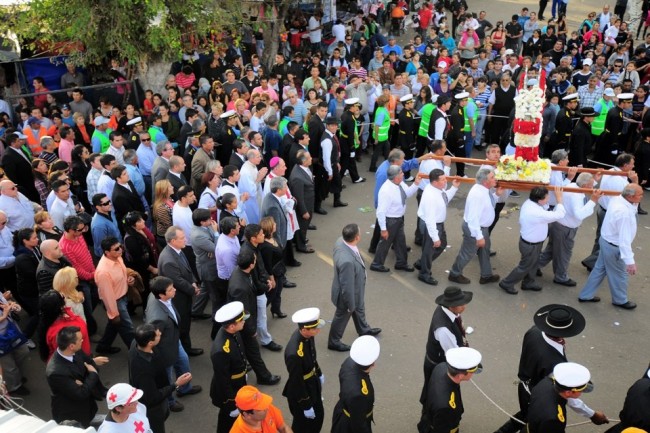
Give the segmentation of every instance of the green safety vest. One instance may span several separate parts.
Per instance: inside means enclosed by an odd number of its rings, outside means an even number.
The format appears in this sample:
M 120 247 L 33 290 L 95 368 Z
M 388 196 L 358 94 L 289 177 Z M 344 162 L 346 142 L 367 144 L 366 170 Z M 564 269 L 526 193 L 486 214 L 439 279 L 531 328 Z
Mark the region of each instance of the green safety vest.
M 287 118 L 283 118 L 279 123 L 278 127 L 278 131 L 283 138 L 284 134 L 282 131 L 285 130 L 286 126 L 290 121 L 291 120 Z
M 378 142 L 388 141 L 389 137 L 390 121 L 390 115 L 387 109 L 383 107 L 379 107 L 376 111 L 375 116 L 376 118 L 379 113 L 383 112 L 384 116 L 383 123 L 379 126 L 377 131 L 373 131 L 373 135 L 374 139 Z
M 418 132 L 418 135 L 424 137 L 428 137 L 428 133 L 431 117 L 433 112 L 436 108 L 436 105 L 432 103 L 428 103 L 423 106 L 422 115 Z
M 605 128 L 605 123 L 606 117 L 608 112 L 614 105 L 613 101 L 606 102 L 602 97 L 598 102 L 600 102 L 602 108 L 600 113 L 593 121 L 591 125 L 591 131 L 593 135 L 598 136 L 602 134 Z
M 468 98 L 468 106 L 473 104 L 474 110 L 474 111 L 473 119 L 475 127 L 478 120 L 479 114 L 479 109 L 477 105 L 473 99 L 472 98 Z M 464 132 L 471 132 L 471 128 L 469 123 L 469 119 L 467 114 L 467 110 L 466 107 L 464 111 L 464 115 L 465 123 L 463 129 Z
M 105 134 L 104 135 L 101 131 L 97 130 L 93 132 L 93 137 L 94 137 L 98 138 L 101 144 L 100 153 L 103 154 L 107 151 L 110 146 L 109 134 L 113 131 L 109 128 L 107 128 L 105 132 L 107 133 Z

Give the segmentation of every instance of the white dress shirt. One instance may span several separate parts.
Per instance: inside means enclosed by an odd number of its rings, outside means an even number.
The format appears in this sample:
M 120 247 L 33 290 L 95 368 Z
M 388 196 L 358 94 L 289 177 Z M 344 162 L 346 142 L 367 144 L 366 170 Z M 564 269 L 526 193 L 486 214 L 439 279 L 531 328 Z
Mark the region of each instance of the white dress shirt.
M 595 208 L 595 204 L 591 199 L 584 203 L 585 194 L 579 193 L 563 192 L 563 202 L 566 212 L 565 216 L 558 221 L 560 224 L 569 228 L 576 228 L 580 226 L 583 220 L 593 214 Z M 571 183 L 568 187 L 578 187 L 576 183 Z
M 111 176 L 107 174 L 106 170 L 104 170 L 97 183 L 97 193 L 105 193 L 108 198 L 112 199 L 113 190 L 115 185 L 115 180 Z
M 600 189 L 605 190 L 620 191 L 622 192 L 623 190 L 629 183 L 628 179 L 624 176 L 619 176 L 615 175 L 613 176 L 603 175 L 601 180 Z M 599 198 L 598 202 L 602 208 L 607 210 L 610 202 L 614 198 L 611 196 L 604 195 Z M 621 168 L 615 167 L 608 171 L 621 171 Z
M 550 177 L 550 186 L 561 186 L 563 187 L 568 185 L 571 181 L 567 177 L 566 173 L 559 171 L 553 171 L 552 169 Z M 554 194 L 550 194 L 549 199 L 549 205 L 554 206 L 558 203 L 557 202 Z M 556 166 L 556 164 L 551 164 L 551 166 Z M 551 190 L 551 188 L 548 189 Z
M 450 166 L 445 166 L 442 160 L 432 159 L 426 159 L 420 163 L 418 171 L 420 173 L 426 173 L 427 175 L 434 169 L 439 169 L 443 170 L 446 176 L 450 175 Z M 419 185 L 419 189 L 424 191 L 425 187 L 430 184 L 429 178 L 428 177 L 422 178 Z
M 49 211 L 51 217 L 56 227 L 62 230 L 64 229 L 63 225 L 64 221 L 67 217 L 72 215 L 76 215 L 76 211 L 73 204 L 69 201 L 64 201 L 57 197 L 56 197 Z
M 180 227 L 184 231 L 186 238 L 186 245 L 191 246 L 191 240 L 190 236 L 192 229 L 194 226 L 192 219 L 192 211 L 189 206 L 184 207 L 179 205 L 179 202 L 176 202 L 173 207 L 172 213 L 172 217 L 173 225 Z
M 402 204 L 401 194 L 398 188 L 402 188 L 406 194 L 407 198 L 412 196 L 417 191 L 418 187 L 414 182 L 410 187 L 402 181 L 400 185 L 398 185 L 388 179 L 382 186 L 379 191 L 378 198 L 377 219 L 381 230 L 386 230 L 386 217 L 395 218 L 404 216 L 406 209 L 406 203 Z
M 548 237 L 548 224 L 557 221 L 566 215 L 566 211 L 562 203 L 557 204 L 556 208 L 552 211 L 547 210 L 537 203 L 529 199 L 525 201 L 521 208 L 519 220 L 521 237 L 526 241 L 532 243 L 537 243 L 542 242 Z
M 451 348 L 457 348 L 458 346 L 456 338 L 452 332 L 446 327 L 439 327 L 434 332 L 434 337 L 439 343 L 444 353 Z M 456 318 L 460 317 L 460 315 L 456 315 L 447 308 L 441 305 L 443 311 L 449 318 L 453 323 Z
M 434 140 L 444 140 L 444 133 L 446 132 L 447 124 L 447 114 L 438 108 L 436 109 L 445 115 L 444 117 L 438 118 L 435 122 L 435 136 L 430 138 Z M 433 121 L 433 115 L 431 119 Z
M 334 142 L 332 138 L 333 134 L 326 130 L 325 132 L 328 137 L 321 142 L 321 147 L 323 158 L 323 165 L 329 176 L 333 175 L 331 156 L 332 149 Z
M 109 154 L 114 156 L 118 165 L 124 165 L 124 156 L 125 148 L 123 147 L 119 148 L 113 147 L 115 146 L 110 145 L 105 154 Z
M 629 202 L 621 196 L 616 196 L 611 198 L 608 209 L 601 228 L 601 236 L 606 241 L 619 247 L 621 259 L 628 265 L 634 264 L 634 254 L 632 248 L 632 242 L 635 237 L 637 229 L 637 206 Z
M 495 216 L 494 205 L 498 197 L 487 188 L 481 184 L 475 184 L 470 190 L 467 195 L 464 213 L 464 220 L 468 225 L 472 237 L 478 240 L 484 239 L 481 229 L 483 227 L 489 227 L 494 221 Z
M 436 224 L 442 223 L 446 220 L 447 210 L 447 206 L 442 195 L 442 191 L 430 184 L 425 189 L 422 195 L 417 215 L 425 222 L 428 234 L 435 243 L 440 240 Z M 453 186 L 446 191 L 449 203 L 459 189 Z
M 6 227 L 12 233 L 21 228 L 33 227 L 34 223 L 34 204 L 25 196 L 18 191 L 16 199 L 5 195 L 0 195 L 0 210 L 3 210 L 7 214 L 8 220 Z
M 500 195 L 502 196 L 496 196 L 496 203 L 505 203 L 510 195 L 512 191 L 511 189 L 504 189 L 502 194 Z M 491 169 L 494 170 L 495 166 L 493 165 L 485 164 L 480 166 L 479 170 L 485 168 Z M 495 193 L 495 189 L 490 190 L 493 194 Z

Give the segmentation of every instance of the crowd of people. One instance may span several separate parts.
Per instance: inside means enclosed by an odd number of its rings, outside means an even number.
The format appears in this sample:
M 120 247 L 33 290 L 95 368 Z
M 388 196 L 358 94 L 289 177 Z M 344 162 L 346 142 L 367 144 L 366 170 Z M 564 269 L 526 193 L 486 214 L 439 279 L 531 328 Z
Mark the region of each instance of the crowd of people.
M 390 272 L 385 260 L 393 248 L 396 271 L 415 272 L 422 283 L 436 286 L 434 263 L 447 246 L 446 209 L 461 185 L 458 179 L 447 189 L 453 156 L 469 156 L 478 149 L 487 155 L 465 200 L 461 247 L 447 278 L 454 284 L 470 284 L 462 269 L 478 255 L 481 284 L 497 284 L 507 294 L 543 289 L 534 279 L 552 261 L 555 285 L 577 286 L 567 274 L 576 234 L 583 220 L 596 212 L 598 229 L 593 251 L 582 263 L 591 273 L 577 300 L 586 303 L 600 302 L 596 289 L 607 276 L 615 307 L 631 310 L 637 306 L 627 296 L 628 276 L 637 273 L 632 246 L 650 167 L 649 70 L 650 34 L 638 46 L 621 13 L 592 12 L 574 32 L 566 27 L 566 2 L 553 2 L 551 20 L 524 8 L 508 22 L 491 23 L 486 12 L 471 13 L 464 0 L 422 4 L 417 12 L 413 40 L 401 47 L 396 40 L 410 6 L 404 2 L 364 2 L 349 29 L 337 20 L 332 27 L 333 40 L 325 44 L 321 12 L 289 24 L 307 32 L 309 43 L 265 66 L 250 44 L 219 46 L 204 64 L 190 54 L 158 93 L 147 89 L 143 106 L 116 107 L 104 96 L 95 110 L 78 87 L 71 89 L 69 102 L 55 101 L 40 76 L 32 80 L 37 96 L 12 107 L 0 100 L 1 155 L 0 186 L 0 362 L 5 390 L 11 396 L 29 395 L 23 366 L 30 350 L 38 349 L 52 397 L 52 419 L 87 426 L 96 423 L 97 402 L 106 399 L 109 412 L 99 432 L 118 432 L 126 422 L 140 432 L 164 433 L 168 413 L 184 411 L 181 398 L 204 390 L 192 379 L 190 358 L 205 353 L 192 343 L 192 321 L 211 319 L 212 403 L 219 408 L 217 432 L 242 431 L 320 432 L 325 414 L 320 394 L 324 380 L 313 343 L 323 324 L 318 307 L 300 310 L 291 317 L 297 328 L 284 350 L 289 377 L 283 391 L 293 418 L 290 428 L 269 397 L 246 383 L 251 369 L 260 385 L 277 385 L 282 378 L 267 368 L 260 349 L 283 351 L 268 330 L 268 312 L 283 320 L 282 289 L 297 286 L 287 278 L 287 267 L 300 267 L 297 254 L 315 253 L 308 239 L 315 214 L 327 215 L 326 201 L 331 194 L 333 208 L 344 207 L 343 191 L 365 181 L 356 165 L 366 159 L 374 178 L 375 232 L 369 246 L 374 259 L 368 265 L 359 252 L 360 226 L 346 224 L 334 246 L 332 298 L 336 311 L 328 336 L 329 350 L 351 353 L 340 368 L 340 399 L 333 410 L 332 432 L 371 432 L 374 391 L 369 373 L 379 356 L 379 328 L 369 326 L 365 312 L 366 271 Z M 564 431 L 566 404 L 599 425 L 609 420 L 577 399 L 591 378 L 587 368 L 566 361 L 564 339 L 583 331 L 584 319 L 575 308 L 548 305 L 535 315 L 535 327 L 526 334 L 519 375 L 521 412 L 515 416 L 533 432 Z M 520 263 L 503 279 L 492 270 L 490 234 L 512 192 L 497 186 L 493 165 L 512 143 L 516 88 L 541 84 L 547 89 L 540 152 L 568 172 L 553 172 L 551 188 L 535 187 L 520 210 Z M 457 430 L 463 410 L 459 386 L 481 368 L 481 354 L 469 347 L 460 315 L 473 296 L 452 285 L 436 300 L 425 358 L 420 433 Z M 120 348 L 114 344 L 118 334 L 128 352 L 128 381 L 106 389 L 98 372 Z M 422 247 L 417 261 L 410 265 L 404 226 L 408 198 L 416 195 L 418 204 L 415 244 Z M 642 399 L 628 397 L 616 433 L 628 427 L 648 428 L 648 417 L 635 411 Z M 620 192 L 619 196 L 562 192 L 565 185 L 592 188 L 599 182 L 599 189 Z M 350 346 L 341 340 L 351 317 L 359 337 Z M 73 65 L 67 65 L 66 87 L 83 83 Z M 579 167 L 603 166 L 602 174 L 578 173 Z M 141 306 L 145 322 L 137 326 L 131 318 Z M 457 162 L 455 175 L 466 178 L 465 165 Z M 512 421 L 498 431 L 516 431 L 521 427 Z

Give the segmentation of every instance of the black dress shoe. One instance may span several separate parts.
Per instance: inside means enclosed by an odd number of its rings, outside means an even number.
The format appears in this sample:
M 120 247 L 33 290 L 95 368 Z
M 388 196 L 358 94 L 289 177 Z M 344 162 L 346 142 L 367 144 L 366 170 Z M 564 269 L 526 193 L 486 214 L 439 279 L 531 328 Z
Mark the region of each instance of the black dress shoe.
M 557 284 L 569 287 L 575 287 L 577 284 L 575 280 L 569 279 L 565 281 L 558 281 L 554 279 L 553 278 L 553 282 L 556 284 Z
M 497 252 L 495 251 L 490 251 L 489 256 L 492 257 L 496 256 L 497 254 Z
M 294 261 L 287 264 L 287 266 L 294 267 L 298 267 L 302 265 L 302 263 L 296 260 L 294 260 Z
M 285 288 L 293 288 L 297 287 L 297 284 L 293 282 L 286 280 L 285 279 L 283 286 Z
M 284 313 L 280 311 L 281 312 L 271 312 L 273 318 L 277 318 L 275 317 L 282 319 L 287 317 L 287 314 Z
M 20 387 L 14 390 L 9 392 L 10 395 L 19 396 L 25 396 L 30 395 L 30 391 L 23 385 L 20 386 Z
M 414 264 L 414 268 L 418 270 L 421 270 L 421 264 L 419 258 Z
M 191 348 L 187 350 L 186 351 L 187 355 L 190 356 L 198 356 L 203 354 L 204 352 L 204 350 L 200 348 Z
M 390 270 L 390 269 L 382 265 L 371 265 L 370 268 L 370 270 L 377 272 L 383 272 L 383 273 L 391 271 Z
M 395 269 L 407 272 L 412 272 L 416 269 L 414 267 L 409 265 L 404 265 L 406 266 L 395 266 Z
M 351 347 L 350 346 L 343 343 L 334 344 L 330 343 L 329 345 L 328 343 L 328 349 L 331 350 L 341 352 L 345 352 L 350 351 Z
M 212 315 L 205 313 L 202 313 L 198 314 L 192 314 L 191 317 L 192 319 L 199 320 L 204 320 L 208 319 L 212 317 Z
M 498 274 L 494 274 L 487 277 L 480 277 L 479 283 L 482 284 L 487 284 L 494 283 L 499 281 L 500 277 Z
M 521 289 L 524 291 L 540 291 L 542 290 L 542 286 L 535 284 L 528 286 L 523 286 L 522 284 Z
M 451 274 L 448 275 L 448 280 L 460 284 L 470 284 L 471 280 L 461 274 L 456 276 Z
M 333 207 L 337 208 L 338 207 L 344 207 L 348 206 L 348 203 L 343 202 L 339 201 L 337 201 L 333 203 Z
M 434 286 L 438 284 L 438 281 L 434 278 L 430 276 L 426 276 L 426 277 L 419 275 L 418 278 L 421 281 L 425 283 L 430 285 L 434 285 Z
M 541 270 L 541 269 L 538 268 L 536 272 L 536 276 L 541 277 L 543 276 L 543 274 Z
M 366 335 L 375 336 L 379 335 L 381 332 L 382 331 L 381 328 L 371 328 L 371 329 L 361 334 L 361 335 L 366 336 Z
M 184 392 L 178 391 L 176 393 L 177 397 L 182 397 L 190 395 L 196 394 L 202 391 L 202 387 L 199 385 L 193 385 L 189 390 Z
M 169 410 L 172 412 L 180 412 L 184 410 L 184 405 L 180 402 L 175 400 L 174 403 L 169 405 Z
M 317 227 L 315 225 L 311 224 L 309 224 L 308 229 L 309 230 L 317 230 Z
M 631 301 L 627 301 L 626 303 L 622 304 L 618 304 L 612 303 L 614 306 L 629 310 L 635 309 L 637 306 L 637 304 Z
M 277 352 L 282 350 L 283 346 L 278 344 L 273 341 L 271 341 L 271 342 L 265 345 L 263 345 L 261 346 L 269 350 Z
M 304 248 L 297 248 L 296 251 L 303 253 L 309 254 L 314 252 L 316 251 L 311 248 L 306 247 Z
M 122 350 L 121 349 L 117 347 L 111 346 L 108 347 L 104 346 L 100 346 L 98 345 L 95 350 L 96 353 L 102 355 L 110 355 L 118 353 Z
M 582 262 L 581 260 L 581 264 L 589 271 L 587 272 L 590 272 L 592 271 L 592 267 L 590 266 L 583 260 Z
M 281 379 L 282 378 L 278 375 L 272 375 L 270 376 L 262 379 L 258 379 L 257 382 L 260 385 L 276 385 Z
M 641 215 L 646 215 L 649 213 L 643 209 L 639 206 L 637 209 L 638 214 Z
M 375 254 L 376 252 L 376 248 L 369 248 L 368 251 L 371 254 Z
M 327 211 L 326 211 L 321 207 L 316 209 L 315 208 L 314 212 L 321 215 L 327 215 Z
M 601 298 L 597 296 L 592 297 L 594 298 L 586 299 L 578 298 L 578 301 L 582 303 L 590 302 L 591 303 L 596 303 L 601 301 Z

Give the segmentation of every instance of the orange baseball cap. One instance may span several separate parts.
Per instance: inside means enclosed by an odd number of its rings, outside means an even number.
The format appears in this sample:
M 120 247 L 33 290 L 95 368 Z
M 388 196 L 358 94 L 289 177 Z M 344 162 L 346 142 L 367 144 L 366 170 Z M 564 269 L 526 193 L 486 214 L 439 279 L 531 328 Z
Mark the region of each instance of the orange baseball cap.
M 252 386 L 246 385 L 241 388 L 237 393 L 235 400 L 237 408 L 244 411 L 255 410 L 264 410 L 268 409 L 272 402 L 273 398 L 269 395 L 262 393 L 256 388 Z

